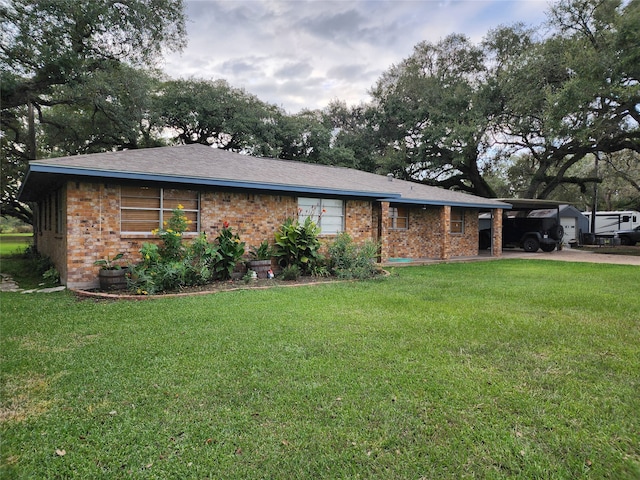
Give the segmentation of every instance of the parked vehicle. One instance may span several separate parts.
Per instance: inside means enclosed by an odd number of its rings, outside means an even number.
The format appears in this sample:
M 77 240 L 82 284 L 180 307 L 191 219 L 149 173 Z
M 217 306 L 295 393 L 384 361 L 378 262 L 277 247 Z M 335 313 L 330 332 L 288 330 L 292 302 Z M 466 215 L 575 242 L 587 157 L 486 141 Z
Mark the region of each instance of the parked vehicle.
M 504 247 L 516 247 L 521 248 L 527 252 L 535 252 L 541 249 L 545 252 L 551 252 L 561 243 L 564 235 L 564 229 L 558 222 L 556 209 L 540 209 L 536 210 L 529 210 L 509 211 L 503 217 L 502 229 L 503 233 L 502 243 Z M 485 249 L 490 246 L 490 229 L 482 229 L 479 235 L 479 249 Z
M 595 217 L 595 230 L 589 232 L 597 235 L 613 235 L 615 231 L 626 230 L 632 230 L 639 226 L 640 226 L 640 212 L 631 210 L 625 211 L 597 211 Z M 591 231 L 591 222 L 592 212 L 583 212 L 589 222 L 589 228 Z
M 632 246 L 639 242 L 640 242 L 640 226 L 639 226 L 631 230 L 620 230 L 615 232 L 615 237 L 620 238 L 620 243 L 623 245 L 628 245 Z

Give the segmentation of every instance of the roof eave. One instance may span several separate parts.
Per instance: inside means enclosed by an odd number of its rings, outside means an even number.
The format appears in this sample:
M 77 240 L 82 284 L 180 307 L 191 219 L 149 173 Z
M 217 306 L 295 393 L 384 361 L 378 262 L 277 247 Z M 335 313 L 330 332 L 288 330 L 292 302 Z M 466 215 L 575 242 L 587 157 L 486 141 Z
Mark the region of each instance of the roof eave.
M 438 200 L 413 199 L 393 197 L 388 197 L 384 198 L 378 198 L 377 201 L 390 202 L 412 205 L 446 206 L 447 205 L 455 207 L 493 209 L 497 209 L 499 208 L 507 210 L 512 208 L 512 206 L 506 203 L 494 201 L 488 202 L 466 202 L 460 201 Z
M 377 198 L 381 192 L 337 189 L 299 185 L 280 184 L 197 177 L 151 174 L 140 172 L 128 172 L 104 170 L 99 170 L 36 164 L 31 164 L 29 172 L 54 175 L 67 175 L 75 177 L 84 177 L 136 181 L 195 185 L 225 188 L 259 190 L 263 191 L 278 192 L 304 193 L 308 194 L 342 196 L 364 198 Z M 400 199 L 400 195 L 384 193 Z

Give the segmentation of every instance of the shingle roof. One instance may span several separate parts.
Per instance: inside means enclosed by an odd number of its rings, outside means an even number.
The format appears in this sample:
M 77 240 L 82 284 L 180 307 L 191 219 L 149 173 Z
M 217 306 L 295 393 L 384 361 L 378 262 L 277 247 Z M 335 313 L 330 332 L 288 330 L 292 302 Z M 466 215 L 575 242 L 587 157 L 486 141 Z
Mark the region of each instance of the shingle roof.
M 361 197 L 381 199 L 395 202 L 439 205 L 466 206 L 482 208 L 509 208 L 509 205 L 496 200 L 401 180 L 348 168 L 311 164 L 302 162 L 247 156 L 198 144 L 142 149 L 74 156 L 32 161 L 20 195 L 22 201 L 34 200 L 45 186 L 64 176 L 72 176 L 76 178 L 95 177 L 102 179 L 122 179 L 151 182 L 159 182 L 265 191 L 293 192 L 301 194 L 332 195 L 344 197 Z

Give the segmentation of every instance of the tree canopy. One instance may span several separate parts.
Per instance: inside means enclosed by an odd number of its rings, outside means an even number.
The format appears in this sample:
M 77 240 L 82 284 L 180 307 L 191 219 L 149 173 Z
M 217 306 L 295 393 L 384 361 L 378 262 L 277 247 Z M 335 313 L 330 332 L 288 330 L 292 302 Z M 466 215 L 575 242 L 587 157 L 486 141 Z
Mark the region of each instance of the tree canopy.
M 142 124 L 140 115 L 149 77 L 137 69 L 154 65 L 165 49 L 181 49 L 185 39 L 185 23 L 182 0 L 135 0 L 127 2 L 113 2 L 105 0 L 13 0 L 0 4 L 0 29 L 2 36 L 0 59 L 3 191 L 1 213 L 30 222 L 31 211 L 16 200 L 19 181 L 30 158 L 100 151 L 139 145 L 145 134 L 134 131 Z
M 489 182 L 497 163 L 510 162 L 524 155 L 530 160 L 523 197 L 548 198 L 561 184 L 585 185 L 602 180 L 592 175 L 577 175 L 573 166 L 590 155 L 627 151 L 640 152 L 640 83 L 638 79 L 640 40 L 640 1 L 634 0 L 623 7 L 618 0 L 560 0 L 548 12 L 551 35 L 543 39 L 535 38 L 532 31 L 520 25 L 500 28 L 488 33 L 481 46 L 472 45 L 463 35 L 452 35 L 435 44 L 424 42 L 417 45 L 412 56 L 386 71 L 372 91 L 378 118 L 378 132 L 384 146 L 382 158 L 398 175 L 438 186 L 463 190 L 485 196 L 494 196 L 496 192 Z

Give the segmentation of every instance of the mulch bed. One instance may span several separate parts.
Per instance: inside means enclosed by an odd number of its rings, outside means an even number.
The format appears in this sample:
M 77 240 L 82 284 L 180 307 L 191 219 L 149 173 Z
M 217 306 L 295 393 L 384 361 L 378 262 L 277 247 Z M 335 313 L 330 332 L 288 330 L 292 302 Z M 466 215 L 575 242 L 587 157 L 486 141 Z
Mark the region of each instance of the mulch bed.
M 79 297 L 86 298 L 120 300 L 142 300 L 172 297 L 179 297 L 218 293 L 220 292 L 253 289 L 263 289 L 279 287 L 292 287 L 310 285 L 332 283 L 346 281 L 335 277 L 322 277 L 302 276 L 296 280 L 288 281 L 277 279 L 258 279 L 247 282 L 243 280 L 234 280 L 215 282 L 208 284 L 199 286 L 182 288 L 178 291 L 164 292 L 152 295 L 137 295 L 127 291 L 104 292 L 98 289 L 86 290 L 73 289 L 72 291 Z

